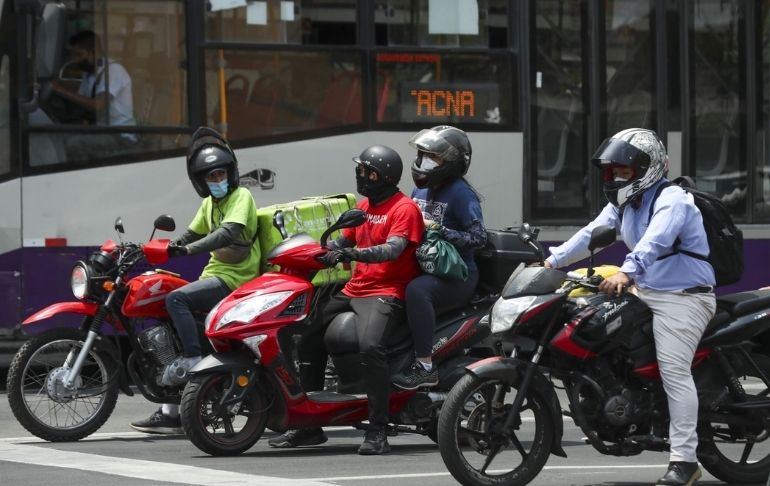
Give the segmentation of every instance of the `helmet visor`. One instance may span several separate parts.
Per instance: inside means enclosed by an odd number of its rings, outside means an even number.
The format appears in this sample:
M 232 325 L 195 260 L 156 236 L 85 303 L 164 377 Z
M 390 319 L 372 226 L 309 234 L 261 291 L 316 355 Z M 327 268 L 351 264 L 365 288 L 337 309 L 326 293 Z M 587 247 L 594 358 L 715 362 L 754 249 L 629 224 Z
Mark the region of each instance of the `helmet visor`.
M 609 165 L 613 165 L 630 166 L 636 169 L 646 169 L 650 164 L 650 159 L 649 155 L 625 141 L 614 138 L 607 138 L 596 151 L 591 159 L 593 164 L 601 169 Z
M 423 129 L 412 137 L 408 144 L 419 151 L 435 155 L 443 159 L 448 159 L 452 160 L 458 158 L 458 150 L 443 137 L 440 132 L 432 129 Z

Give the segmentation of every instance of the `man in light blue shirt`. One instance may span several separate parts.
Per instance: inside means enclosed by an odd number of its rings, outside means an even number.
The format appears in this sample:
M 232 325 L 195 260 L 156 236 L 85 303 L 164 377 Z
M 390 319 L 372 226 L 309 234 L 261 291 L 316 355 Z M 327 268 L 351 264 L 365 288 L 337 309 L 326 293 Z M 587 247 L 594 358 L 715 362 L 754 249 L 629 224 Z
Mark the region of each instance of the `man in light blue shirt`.
M 619 294 L 632 284 L 637 295 L 649 306 L 653 313 L 653 330 L 659 367 L 668 401 L 670 420 L 669 436 L 671 445 L 669 469 L 656 484 L 660 486 L 690 486 L 701 476 L 696 457 L 698 397 L 691 373 L 691 365 L 694 353 L 705 329 L 715 312 L 716 302 L 713 290 L 715 283 L 714 270 L 708 262 L 685 253 L 708 256 L 709 248 L 701 214 L 695 204 L 692 196 L 676 185 L 663 188 L 658 197 L 654 196 L 666 179 L 668 160 L 664 144 L 653 131 L 639 128 L 623 130 L 607 139 L 595 153 L 592 162 L 604 172 L 604 192 L 609 201 L 598 217 L 560 246 L 550 248 L 551 254 L 544 264 L 549 267 L 559 267 L 571 264 L 587 256 L 591 230 L 598 225 L 610 225 L 617 229 L 630 249 L 618 273 L 607 278 L 599 286 L 600 291 L 610 294 Z

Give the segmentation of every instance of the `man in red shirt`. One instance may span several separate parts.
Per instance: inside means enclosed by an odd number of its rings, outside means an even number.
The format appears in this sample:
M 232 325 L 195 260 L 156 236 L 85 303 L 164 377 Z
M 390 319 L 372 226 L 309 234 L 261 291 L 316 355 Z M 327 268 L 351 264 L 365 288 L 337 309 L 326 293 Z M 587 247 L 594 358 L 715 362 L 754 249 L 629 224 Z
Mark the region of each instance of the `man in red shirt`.
M 414 252 L 422 237 L 424 225 L 421 211 L 413 201 L 397 188 L 403 169 L 401 158 L 394 149 L 376 144 L 364 150 L 359 157 L 355 157 L 357 190 L 365 198 L 357 206 L 368 214 L 362 226 L 342 230 L 341 236 L 327 245 L 331 249 L 322 259 L 330 267 L 339 262 L 357 261 L 352 277 L 341 291 L 331 298 L 314 324 L 303 336 L 300 346 L 301 361 L 309 363 L 302 369 L 302 384 L 306 391 L 323 390 L 327 353 L 323 345 L 323 335 L 328 325 L 338 313 L 353 311 L 357 316 L 359 343 L 369 405 L 369 428 L 357 453 L 364 455 L 384 454 L 390 450 L 385 430 L 387 424 L 390 381 L 385 344 L 391 331 L 404 317 L 405 286 L 420 273 Z M 316 445 L 326 442 L 327 438 L 321 428 L 291 430 L 268 442 L 273 447 L 295 447 L 301 445 Z

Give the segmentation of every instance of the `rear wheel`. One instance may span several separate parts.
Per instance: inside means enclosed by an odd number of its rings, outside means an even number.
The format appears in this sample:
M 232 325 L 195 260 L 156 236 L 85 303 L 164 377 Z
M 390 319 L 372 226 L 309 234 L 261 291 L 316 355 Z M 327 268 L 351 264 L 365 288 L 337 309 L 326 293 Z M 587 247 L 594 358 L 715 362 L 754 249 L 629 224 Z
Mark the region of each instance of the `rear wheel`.
M 181 400 L 180 413 L 184 431 L 193 444 L 205 453 L 216 456 L 237 455 L 251 448 L 263 434 L 267 420 L 267 402 L 257 388 L 251 390 L 242 401 L 219 406 L 231 386 L 233 378 L 230 372 L 197 376 L 187 383 Z
M 26 342 L 15 355 L 9 369 L 7 386 L 9 404 L 14 415 L 21 425 L 32 434 L 45 440 L 54 442 L 79 440 L 93 433 L 101 427 L 113 412 L 118 396 L 115 362 L 111 358 L 93 349 L 89 352 L 79 375 L 71 386 L 66 386 L 65 381 L 70 368 L 64 364 L 68 358 L 73 361 L 84 345 L 85 337 L 83 332 L 75 329 L 61 328 L 47 331 Z
M 728 484 L 736 484 L 765 483 L 770 475 L 770 435 L 770 411 L 766 407 L 746 410 L 737 413 L 739 419 L 748 419 L 749 424 L 731 424 L 723 422 L 703 422 L 699 424 L 698 433 L 699 439 L 698 458 L 708 472 Z M 765 401 L 769 399 L 770 392 L 759 375 L 742 355 L 736 354 L 730 356 L 730 361 L 747 396 L 747 401 Z M 770 358 L 761 354 L 750 355 L 765 376 L 770 378 Z M 737 414 L 730 410 L 726 406 L 722 406 L 726 419 Z
M 438 442 L 443 461 L 456 480 L 465 485 L 494 486 L 515 486 L 527 484 L 540 472 L 549 457 L 554 435 L 550 414 L 545 401 L 531 390 L 525 397 L 519 413 L 510 430 L 503 430 L 502 426 L 517 392 L 515 387 L 499 379 L 478 377 L 470 374 L 465 376 L 455 385 L 444 403 L 439 417 Z

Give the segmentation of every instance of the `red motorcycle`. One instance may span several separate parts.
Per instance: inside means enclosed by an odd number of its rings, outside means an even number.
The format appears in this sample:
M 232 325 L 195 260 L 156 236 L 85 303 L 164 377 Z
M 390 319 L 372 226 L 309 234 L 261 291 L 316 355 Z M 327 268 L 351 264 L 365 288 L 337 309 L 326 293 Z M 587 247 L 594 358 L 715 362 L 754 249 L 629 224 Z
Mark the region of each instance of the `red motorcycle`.
M 193 367 L 181 401 L 181 420 L 187 437 L 201 450 L 212 455 L 235 455 L 246 451 L 258 441 L 267 427 L 275 431 L 311 427 L 348 425 L 362 427 L 361 422 L 368 419 L 368 405 L 363 386 L 354 313 L 346 312 L 335 317 L 323 338 L 337 373 L 337 390 L 306 392 L 299 381 L 299 362 L 296 351 L 297 339 L 329 295 L 323 288 L 315 289 L 311 281 L 316 272 L 325 267 L 316 258 L 327 252 L 326 240 L 333 231 L 362 224 L 366 214 L 356 208 L 342 214 L 338 220 L 323 233 L 320 244 L 305 233 L 287 237 L 267 255 L 269 263 L 280 266 L 280 271 L 266 273 L 236 290 L 216 306 L 205 319 L 206 334 L 216 352 Z M 464 372 L 464 367 L 478 359 L 467 354 L 467 350 L 489 335 L 489 325 L 484 319 L 495 297 L 488 296 L 440 315 L 437 324 L 433 360 L 439 368 L 441 379 L 437 387 L 421 390 L 393 390 L 390 396 L 391 433 L 409 432 L 427 435 L 435 441 L 438 411 L 448 391 Z M 393 372 L 401 369 L 414 359 L 408 326 L 399 326 L 388 342 L 389 365 Z M 282 228 L 280 211 L 274 218 L 275 227 Z
M 119 390 L 130 396 L 134 394 L 128 384 L 128 375 L 146 399 L 160 403 L 179 403 L 182 388 L 161 386 L 160 379 L 164 367 L 179 354 L 181 348 L 165 307 L 165 298 L 168 293 L 188 283 L 176 274 L 161 270 L 148 271 L 132 278 L 127 275 L 138 263 L 145 261 L 153 266 L 168 261 L 168 239 L 152 239 L 156 230 L 171 231 L 175 229 L 174 220 L 168 216 L 160 216 L 155 221 L 150 241 L 144 245 L 108 240 L 85 261 L 79 261 L 74 265 L 71 276 L 72 291 L 78 301 L 53 304 L 27 318 L 22 325 L 32 326 L 67 312 L 84 316 L 80 328 L 60 327 L 40 333 L 28 341 L 18 350 L 10 366 L 7 380 L 8 398 L 12 412 L 22 426 L 36 436 L 49 441 L 75 441 L 92 434 L 104 424 L 114 409 Z M 124 366 L 117 336 L 125 334 L 132 350 Z M 125 232 L 119 217 L 114 226 L 119 233 Z M 112 327 L 115 332 L 105 333 L 106 325 Z

